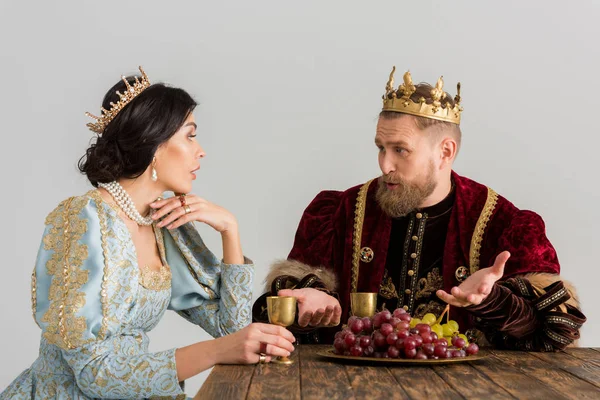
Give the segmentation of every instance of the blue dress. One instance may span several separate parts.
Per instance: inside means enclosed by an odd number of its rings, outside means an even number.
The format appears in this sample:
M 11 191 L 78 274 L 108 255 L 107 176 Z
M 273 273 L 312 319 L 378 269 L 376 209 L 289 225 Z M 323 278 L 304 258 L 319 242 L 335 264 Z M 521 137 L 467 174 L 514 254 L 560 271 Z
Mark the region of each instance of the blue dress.
M 118 214 L 117 206 L 102 199 L 97 189 L 82 196 L 72 197 L 62 202 L 46 217 L 46 226 L 32 278 L 32 312 L 35 321 L 42 331 L 39 355 L 31 367 L 19 375 L 1 395 L 0 399 L 78 399 L 104 398 L 109 399 L 184 398 L 183 385 L 177 379 L 175 349 L 152 353 L 148 352 L 148 332 L 155 327 L 168 308 L 217 337 L 235 332 L 251 322 L 251 292 L 254 267 L 248 259 L 242 265 L 224 264 L 209 251 L 191 223 L 171 231 L 154 227 L 163 267 L 160 271 L 140 269 L 130 233 Z

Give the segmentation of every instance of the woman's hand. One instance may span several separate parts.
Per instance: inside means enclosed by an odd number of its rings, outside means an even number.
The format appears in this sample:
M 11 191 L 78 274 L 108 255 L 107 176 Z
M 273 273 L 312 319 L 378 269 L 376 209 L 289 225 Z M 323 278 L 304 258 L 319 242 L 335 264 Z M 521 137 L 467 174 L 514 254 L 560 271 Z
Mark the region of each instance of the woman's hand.
M 218 353 L 216 358 L 217 364 L 255 364 L 259 362 L 261 353 L 267 354 L 265 362 L 270 362 L 271 358 L 279 356 L 284 357 L 289 356 L 294 349 L 292 343 L 296 340 L 292 333 L 283 327 L 269 324 L 257 323 L 253 323 L 239 331 L 215 340 L 220 343 L 215 344 Z
M 195 195 L 189 194 L 190 195 L 179 196 L 157 201 L 149 204 L 155 211 L 152 217 L 155 221 L 165 217 L 157 226 L 169 229 L 174 229 L 190 221 L 196 221 L 208 224 L 211 227 L 222 234 L 231 231 L 237 232 L 237 221 L 231 212 L 221 207 Z

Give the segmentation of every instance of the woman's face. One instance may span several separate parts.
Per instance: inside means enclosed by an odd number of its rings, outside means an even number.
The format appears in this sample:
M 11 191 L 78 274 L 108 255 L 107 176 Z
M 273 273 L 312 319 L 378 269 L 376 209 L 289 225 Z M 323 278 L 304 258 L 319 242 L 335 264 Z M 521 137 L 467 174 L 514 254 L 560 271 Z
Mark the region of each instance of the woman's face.
M 156 162 L 154 166 L 156 170 L 158 178 L 158 182 L 164 187 L 165 191 L 171 191 L 175 193 L 189 193 L 192 188 L 192 181 L 196 179 L 196 173 L 200 168 L 200 164 L 199 159 L 205 156 L 205 152 L 196 140 L 196 130 L 197 126 L 193 114 L 190 114 L 181 127 L 170 139 L 159 147 L 156 153 Z

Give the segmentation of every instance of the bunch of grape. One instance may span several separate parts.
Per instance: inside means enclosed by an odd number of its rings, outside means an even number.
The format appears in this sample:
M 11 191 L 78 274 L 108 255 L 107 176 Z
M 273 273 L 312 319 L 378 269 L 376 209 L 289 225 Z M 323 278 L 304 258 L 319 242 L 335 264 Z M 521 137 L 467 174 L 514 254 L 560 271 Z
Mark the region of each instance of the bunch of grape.
M 428 359 L 440 359 L 464 357 L 477 354 L 479 349 L 476 343 L 469 343 L 465 335 L 459 333 L 457 323 L 451 320 L 444 324 L 440 324 L 442 316 L 438 319 L 431 313 L 425 315 L 421 320 L 412 317 L 402 308 L 398 308 L 392 313 L 388 310 L 384 310 L 371 317 L 351 317 L 342 331 L 336 333 L 334 343 L 334 353 L 341 355 L 360 357 L 393 358 L 399 358 L 423 360 Z

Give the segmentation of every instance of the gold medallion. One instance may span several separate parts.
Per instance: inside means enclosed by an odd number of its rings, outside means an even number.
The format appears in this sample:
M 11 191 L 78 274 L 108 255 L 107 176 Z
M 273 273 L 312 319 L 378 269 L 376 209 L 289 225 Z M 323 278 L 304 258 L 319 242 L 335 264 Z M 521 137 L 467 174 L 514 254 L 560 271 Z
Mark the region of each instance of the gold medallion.
M 360 258 L 362 262 L 368 263 L 372 261 L 374 257 L 374 253 L 372 249 L 368 247 L 363 247 L 360 252 Z

